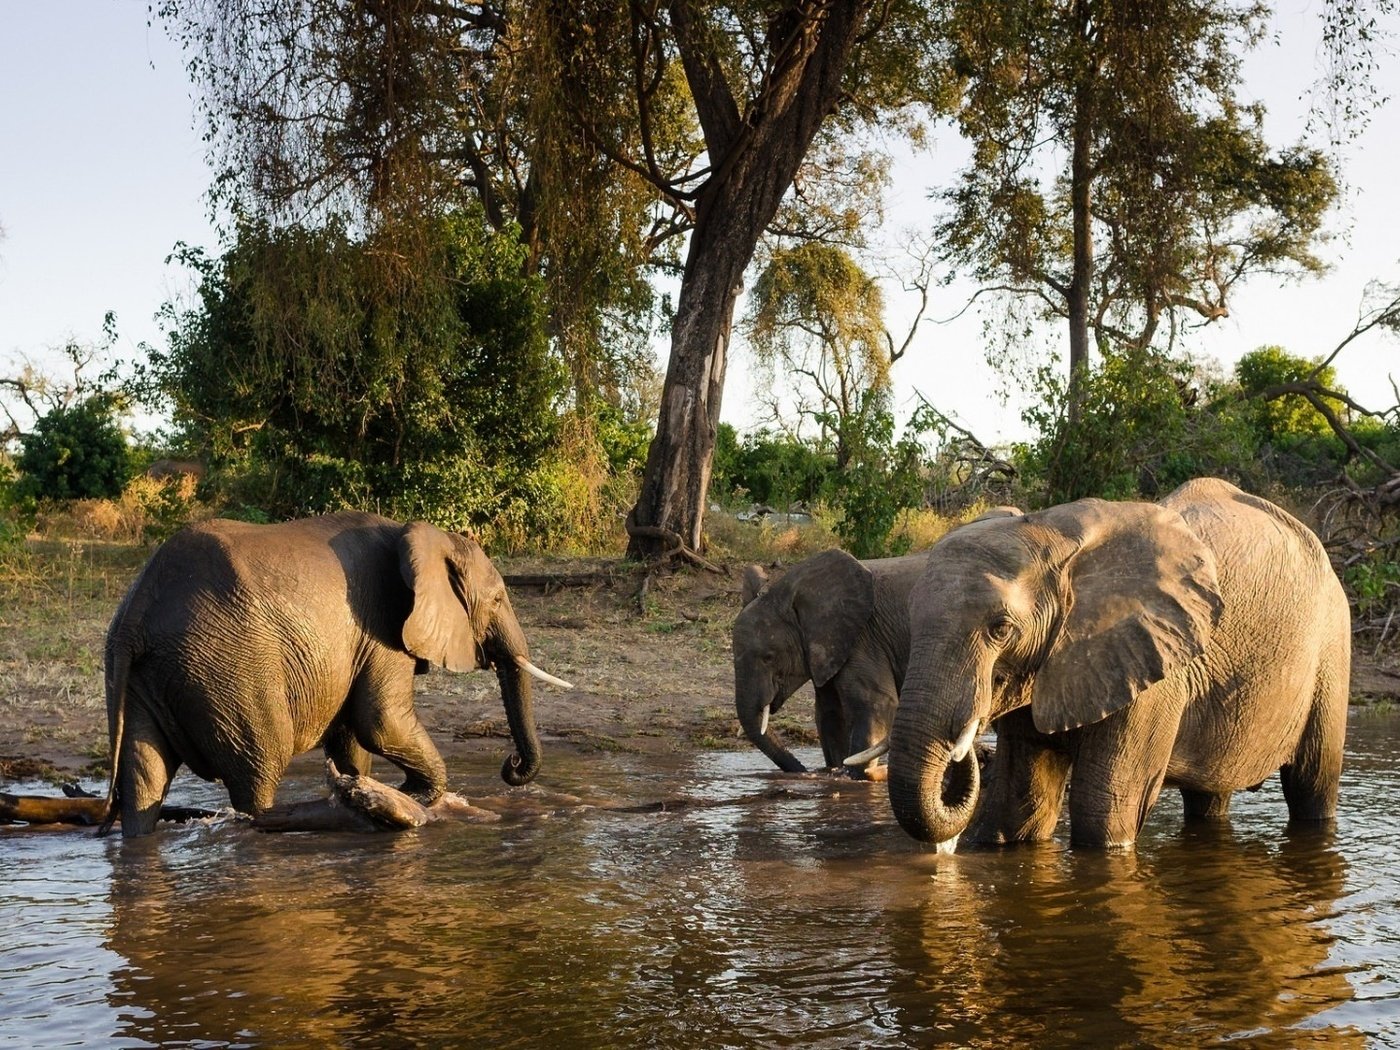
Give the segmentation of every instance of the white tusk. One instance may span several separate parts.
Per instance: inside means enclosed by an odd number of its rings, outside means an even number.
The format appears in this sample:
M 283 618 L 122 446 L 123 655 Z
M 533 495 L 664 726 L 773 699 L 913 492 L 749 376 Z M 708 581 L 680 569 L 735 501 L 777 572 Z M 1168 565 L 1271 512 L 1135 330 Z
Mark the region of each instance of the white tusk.
M 768 731 L 770 712 L 770 705 L 765 705 L 762 710 L 762 714 L 759 733 L 760 737 L 766 736 Z
M 976 738 L 979 726 L 979 720 L 974 717 L 967 725 L 953 747 L 949 760 L 954 763 L 961 763 L 968 755 Z
M 528 660 L 521 657 L 515 657 L 517 666 L 522 670 L 542 681 L 563 689 L 573 689 L 574 687 L 571 683 L 551 675 L 539 669 Z
M 887 754 L 890 748 L 888 736 L 878 743 L 867 749 L 850 756 L 845 759 L 843 764 L 848 767 L 863 766 L 875 759 Z

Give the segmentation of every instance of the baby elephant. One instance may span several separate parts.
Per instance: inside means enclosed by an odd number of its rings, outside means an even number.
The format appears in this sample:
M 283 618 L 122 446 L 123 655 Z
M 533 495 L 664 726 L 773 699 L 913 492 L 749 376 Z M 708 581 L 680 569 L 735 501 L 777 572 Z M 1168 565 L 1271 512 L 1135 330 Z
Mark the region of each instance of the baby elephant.
M 255 816 L 272 806 L 275 789 L 292 757 L 319 744 L 343 771 L 368 773 L 370 752 L 386 758 L 405 772 L 403 790 L 428 804 L 440 798 L 447 784 L 444 763 L 413 709 L 413 676 L 435 664 L 455 671 L 494 667 L 516 750 L 501 773 L 514 786 L 532 780 L 541 765 L 528 674 L 567 688 L 534 666 L 501 577 L 475 540 L 418 522 L 405 525 L 365 513 L 341 513 L 268 526 L 219 519 L 187 528 L 162 545 L 132 585 L 114 616 L 106 641 L 106 689 L 112 768 L 106 827 L 120 815 L 125 838 L 151 832 L 171 780 L 182 763 L 205 780 L 222 779 L 236 809 Z

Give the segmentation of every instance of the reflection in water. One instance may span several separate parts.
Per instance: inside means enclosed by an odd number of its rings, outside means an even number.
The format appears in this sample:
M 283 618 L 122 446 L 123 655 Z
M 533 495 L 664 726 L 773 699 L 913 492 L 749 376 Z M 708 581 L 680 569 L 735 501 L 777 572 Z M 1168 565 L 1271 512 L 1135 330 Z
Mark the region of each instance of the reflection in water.
M 882 785 L 760 777 L 762 755 L 708 753 L 667 766 L 653 759 L 555 757 L 549 787 L 514 791 L 508 818 L 495 826 L 433 826 L 397 836 L 265 836 L 232 825 L 172 829 L 147 839 L 102 843 L 76 833 L 0 837 L 0 1044 L 320 1046 L 377 1043 L 608 1046 L 1196 1046 L 1233 1038 L 1257 1047 L 1399 1043 L 1400 906 L 1391 873 L 1400 859 L 1400 835 L 1375 817 L 1400 790 L 1400 718 L 1355 719 L 1341 821 L 1326 833 L 1284 834 L 1278 785 L 1239 800 L 1231 826 L 1185 832 L 1173 805 L 1158 806 L 1134 854 L 1073 853 L 1056 844 L 944 856 L 928 854 L 893 825 Z M 651 814 L 609 809 L 680 795 L 698 803 Z M 465 790 L 496 791 L 485 776 Z

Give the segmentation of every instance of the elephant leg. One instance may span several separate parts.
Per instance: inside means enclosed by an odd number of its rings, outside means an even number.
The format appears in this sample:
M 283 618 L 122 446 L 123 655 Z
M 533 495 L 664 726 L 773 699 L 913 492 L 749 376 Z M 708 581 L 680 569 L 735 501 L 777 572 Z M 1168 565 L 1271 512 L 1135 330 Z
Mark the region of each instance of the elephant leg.
M 1335 816 L 1345 738 L 1348 671 L 1344 671 L 1338 678 L 1325 674 L 1320 676 L 1317 696 L 1293 759 L 1279 770 L 1291 822 L 1332 820 Z
M 847 750 L 850 732 L 837 690 L 830 683 L 816 688 L 815 714 L 818 733 L 823 752 L 826 769 L 839 768 L 847 756 L 853 752 Z
M 983 778 L 978 808 L 963 841 L 987 845 L 1048 841 L 1052 837 L 1062 809 L 1066 783 L 1071 769 L 1069 756 L 1052 747 L 1050 738 L 1034 730 L 1029 708 L 1021 708 L 996 721 L 997 745 Z
M 123 838 L 131 838 L 151 833 L 155 828 L 169 786 L 181 762 L 155 720 L 145 711 L 130 705 L 125 714 L 125 726 L 119 759 L 118 784 Z
M 368 751 L 382 756 L 400 768 L 406 775 L 399 789 L 428 806 L 445 794 L 447 781 L 444 760 L 419 720 L 412 701 L 412 664 L 407 675 L 396 676 L 388 683 L 371 683 L 362 678 L 353 687 L 347 704 L 357 742 Z
M 1125 847 L 1133 844 L 1159 794 L 1170 760 L 1183 708 L 1181 694 L 1161 683 L 1116 713 L 1099 722 L 1074 731 L 1076 735 L 1069 795 L 1072 846 Z
M 1189 789 L 1182 787 L 1180 791 L 1182 797 L 1185 817 L 1186 821 L 1207 821 L 1222 820 L 1228 817 L 1232 793 L 1214 793 Z
M 324 753 L 333 761 L 340 772 L 347 775 L 367 776 L 371 773 L 372 755 L 355 738 L 353 728 L 343 720 L 338 720 L 327 730 L 322 742 Z

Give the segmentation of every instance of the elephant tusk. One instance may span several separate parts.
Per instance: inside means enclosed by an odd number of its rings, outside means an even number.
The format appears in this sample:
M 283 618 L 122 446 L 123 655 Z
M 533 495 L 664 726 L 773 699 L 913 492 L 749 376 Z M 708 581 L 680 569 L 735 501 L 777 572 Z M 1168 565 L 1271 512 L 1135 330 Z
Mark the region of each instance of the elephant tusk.
M 528 660 L 522 657 L 516 657 L 515 660 L 519 668 L 537 679 L 563 689 L 573 689 L 574 687 L 571 683 L 551 675 L 541 670 Z
M 855 767 L 862 766 L 888 753 L 890 748 L 888 736 L 878 743 L 867 749 L 845 758 L 843 764 L 848 767 Z
M 974 718 L 967 725 L 958 739 L 953 746 L 950 756 L 950 761 L 954 763 L 960 763 L 966 758 L 972 747 L 978 734 L 979 720 Z
M 767 737 L 770 714 L 770 705 L 765 705 L 762 710 L 759 732 L 759 737 Z

